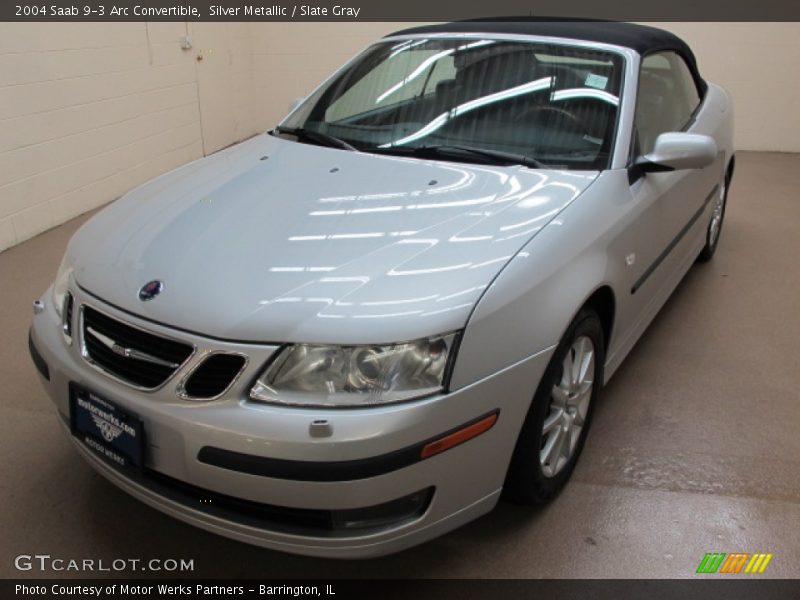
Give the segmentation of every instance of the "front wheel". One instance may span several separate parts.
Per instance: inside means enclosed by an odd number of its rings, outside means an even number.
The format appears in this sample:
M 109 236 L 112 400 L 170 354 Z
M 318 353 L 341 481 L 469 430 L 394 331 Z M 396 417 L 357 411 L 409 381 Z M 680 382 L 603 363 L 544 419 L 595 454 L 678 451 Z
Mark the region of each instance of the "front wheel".
M 572 322 L 553 356 L 537 389 L 517 443 L 506 480 L 505 489 L 511 499 L 526 504 L 538 504 L 546 502 L 555 497 L 570 477 L 584 444 L 591 421 L 592 412 L 601 388 L 605 350 L 602 324 L 596 312 L 584 308 Z

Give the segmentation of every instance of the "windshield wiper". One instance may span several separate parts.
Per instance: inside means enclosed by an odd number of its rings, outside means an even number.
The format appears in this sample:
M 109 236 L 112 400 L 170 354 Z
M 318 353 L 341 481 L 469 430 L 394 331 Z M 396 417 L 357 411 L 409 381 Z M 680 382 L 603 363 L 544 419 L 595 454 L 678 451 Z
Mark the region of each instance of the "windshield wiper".
M 400 154 L 410 154 L 416 156 L 455 156 L 469 154 L 489 159 L 495 164 L 512 165 L 520 165 L 533 168 L 549 168 L 546 164 L 530 156 L 497 150 L 480 148 L 470 146 L 451 144 L 442 144 L 440 145 L 432 145 L 412 147 L 393 147 L 377 148 L 373 150 L 384 153 L 396 152 Z
M 350 151 L 358 151 L 355 147 L 349 143 L 343 140 L 327 134 L 317 131 L 303 128 L 299 128 L 278 126 L 273 130 L 278 133 L 293 135 L 300 139 L 304 139 L 315 143 L 321 145 L 343 149 Z

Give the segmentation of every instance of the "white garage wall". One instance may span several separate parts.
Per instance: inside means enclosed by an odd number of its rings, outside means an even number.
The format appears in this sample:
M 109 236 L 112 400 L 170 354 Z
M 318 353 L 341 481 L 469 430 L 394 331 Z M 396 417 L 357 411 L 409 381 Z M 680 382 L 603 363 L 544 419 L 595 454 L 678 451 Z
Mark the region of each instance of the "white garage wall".
M 231 143 L 273 126 L 285 113 L 291 98 L 307 94 L 322 78 L 369 43 L 387 33 L 406 25 L 397 23 L 365 23 L 343 24 L 305 23 L 194 24 L 174 23 L 0 23 L 0 246 L 2 250 L 113 199 L 154 176 L 201 156 L 211 130 L 219 140 L 221 123 L 230 128 Z M 725 86 L 735 95 L 738 148 L 800 152 L 800 114 L 794 105 L 800 96 L 798 61 L 800 54 L 800 23 L 676 23 L 660 25 L 683 36 L 695 49 L 704 76 Z M 222 112 L 207 83 L 198 84 L 197 50 L 208 50 L 210 42 L 217 61 L 221 55 L 230 65 L 226 83 L 231 110 Z M 179 38 L 190 32 L 196 47 L 190 51 L 180 50 Z
M 194 62 L 181 55 L 175 39 L 184 32 L 185 24 L 103 23 L 70 24 L 2 23 L 0 27 L 0 250 L 28 238 L 117 197 L 149 178 L 202 155 Z

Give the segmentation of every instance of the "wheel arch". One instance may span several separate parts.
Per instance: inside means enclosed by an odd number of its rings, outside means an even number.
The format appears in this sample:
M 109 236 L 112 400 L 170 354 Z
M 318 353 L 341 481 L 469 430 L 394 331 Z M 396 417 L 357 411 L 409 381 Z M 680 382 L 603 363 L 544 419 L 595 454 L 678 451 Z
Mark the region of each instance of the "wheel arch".
M 614 330 L 614 324 L 616 313 L 616 298 L 612 288 L 607 284 L 603 284 L 594 291 L 586 300 L 579 310 L 586 308 L 591 308 L 598 314 L 603 328 L 604 342 L 605 348 L 608 349 Z

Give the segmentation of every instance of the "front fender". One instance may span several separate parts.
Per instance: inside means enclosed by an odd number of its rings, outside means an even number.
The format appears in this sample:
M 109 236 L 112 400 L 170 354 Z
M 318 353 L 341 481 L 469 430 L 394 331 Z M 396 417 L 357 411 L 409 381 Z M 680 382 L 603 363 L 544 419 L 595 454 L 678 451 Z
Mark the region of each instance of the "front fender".
M 554 349 L 573 318 L 591 295 L 601 287 L 610 286 L 616 297 L 617 282 L 623 277 L 619 260 L 612 258 L 617 231 L 625 225 L 626 203 L 619 201 L 627 191 L 627 179 L 624 171 L 606 171 L 593 185 L 527 243 L 499 274 L 477 304 L 467 324 L 451 380 L 450 389 L 457 389 L 525 359 L 546 349 Z

